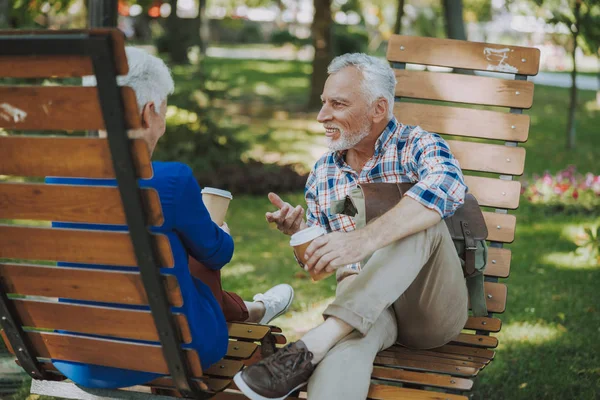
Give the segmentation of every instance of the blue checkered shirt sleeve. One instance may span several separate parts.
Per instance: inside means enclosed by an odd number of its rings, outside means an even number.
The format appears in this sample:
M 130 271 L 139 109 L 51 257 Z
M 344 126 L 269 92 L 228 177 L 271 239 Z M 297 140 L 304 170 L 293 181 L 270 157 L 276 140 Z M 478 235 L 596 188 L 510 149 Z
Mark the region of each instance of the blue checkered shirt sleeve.
M 454 157 L 447 143 L 438 135 L 429 133 L 416 128 L 409 136 L 407 144 L 402 151 L 401 157 L 407 161 L 406 165 L 418 176 L 418 182 L 405 195 L 417 201 L 424 206 L 437 212 L 443 218 L 451 216 L 463 204 L 467 187 L 464 182 L 464 178 L 458 162 Z

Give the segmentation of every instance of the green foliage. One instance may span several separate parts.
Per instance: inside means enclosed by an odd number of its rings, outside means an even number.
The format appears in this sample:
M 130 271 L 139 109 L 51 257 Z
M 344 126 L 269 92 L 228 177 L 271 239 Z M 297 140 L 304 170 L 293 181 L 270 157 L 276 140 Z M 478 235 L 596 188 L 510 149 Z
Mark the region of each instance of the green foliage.
M 283 29 L 281 30 L 277 30 L 272 33 L 271 38 L 271 43 L 277 46 L 281 46 L 287 44 L 291 44 L 298 47 L 312 43 L 310 38 L 305 39 L 301 39 L 294 35 L 287 29 Z
M 246 145 L 237 139 L 235 129 L 226 127 L 223 120 L 219 117 L 220 112 L 213 105 L 214 98 L 219 96 L 219 92 L 207 89 L 206 83 L 211 81 L 199 70 L 194 71 L 192 66 L 187 86 L 179 85 L 177 92 L 170 97 L 167 115 L 167 127 L 166 134 L 158 143 L 155 153 L 155 158 L 159 160 L 175 160 L 183 162 L 191 166 L 196 173 L 211 171 L 215 171 L 219 166 L 240 164 L 242 152 L 246 149 Z M 188 83 L 193 82 L 194 86 Z
M 65 12 L 68 8 L 75 0 L 13 0 L 11 10 L 10 8 L 9 25 L 12 29 L 18 29 L 39 27 L 41 25 L 37 21 L 38 17 L 45 14 L 45 13 L 55 15 Z
M 334 56 L 336 56 L 347 53 L 366 52 L 369 40 L 368 34 L 364 28 L 355 26 L 345 25 L 334 25 L 333 30 L 333 48 Z
M 239 34 L 238 39 L 238 43 L 260 43 L 264 41 L 263 34 L 260 25 L 253 23 L 248 23 L 243 26 Z
M 582 256 L 586 259 L 595 264 L 600 265 L 600 226 L 591 227 L 589 226 L 584 228 L 584 234 L 577 238 L 579 240 L 575 243 L 579 246 L 576 253 Z

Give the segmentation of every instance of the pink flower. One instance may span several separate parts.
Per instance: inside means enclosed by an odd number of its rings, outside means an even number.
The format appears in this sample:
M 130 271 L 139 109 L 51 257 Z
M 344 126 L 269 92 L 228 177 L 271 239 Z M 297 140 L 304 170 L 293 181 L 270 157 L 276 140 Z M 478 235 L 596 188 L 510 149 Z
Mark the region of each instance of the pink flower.
M 552 177 L 549 173 L 545 173 L 543 177 L 542 182 L 547 185 L 551 185 L 553 181 L 552 178 Z

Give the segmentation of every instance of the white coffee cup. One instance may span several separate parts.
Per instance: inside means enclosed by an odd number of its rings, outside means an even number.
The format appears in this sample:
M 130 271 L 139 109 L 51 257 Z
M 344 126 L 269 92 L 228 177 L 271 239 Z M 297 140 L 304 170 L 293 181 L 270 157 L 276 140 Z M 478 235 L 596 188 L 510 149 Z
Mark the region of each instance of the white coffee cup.
M 290 240 L 290 244 L 294 249 L 294 253 L 299 264 L 303 269 L 306 260 L 304 256 L 307 248 L 313 240 L 327 233 L 325 229 L 317 225 L 313 226 L 293 234 Z M 322 271 L 319 273 L 315 273 L 314 270 L 310 270 L 310 275 L 313 281 L 317 281 L 325 278 L 334 273 Z
M 229 204 L 232 199 L 232 194 L 228 191 L 220 189 L 208 187 L 204 187 L 201 192 L 203 201 L 213 221 L 220 226 L 223 224 L 228 208 Z

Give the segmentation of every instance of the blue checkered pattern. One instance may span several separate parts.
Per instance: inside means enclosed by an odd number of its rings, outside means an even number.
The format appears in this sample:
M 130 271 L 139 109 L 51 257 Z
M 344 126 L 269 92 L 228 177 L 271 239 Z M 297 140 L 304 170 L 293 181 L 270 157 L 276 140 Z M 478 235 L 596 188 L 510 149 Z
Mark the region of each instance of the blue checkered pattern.
M 320 225 L 330 232 L 336 231 L 347 232 L 354 230 L 356 226 L 352 218 L 344 215 L 330 213 L 332 201 L 345 198 L 359 183 L 383 182 L 398 183 L 417 183 L 405 195 L 417 201 L 424 206 L 439 213 L 442 218 L 450 216 L 463 204 L 467 188 L 458 162 L 452 154 L 447 144 L 439 135 L 426 132 L 419 127 L 402 125 L 394 117 L 388 124 L 376 142 L 374 156 L 368 161 L 360 172 L 354 171 L 345 161 L 345 152 L 328 152 L 318 160 L 310 174 L 305 189 L 305 197 L 307 205 L 307 222 L 309 226 Z

